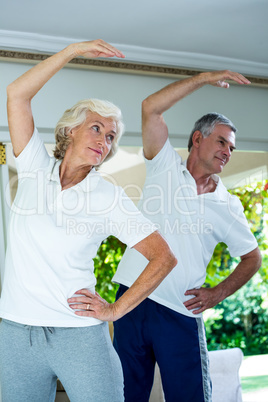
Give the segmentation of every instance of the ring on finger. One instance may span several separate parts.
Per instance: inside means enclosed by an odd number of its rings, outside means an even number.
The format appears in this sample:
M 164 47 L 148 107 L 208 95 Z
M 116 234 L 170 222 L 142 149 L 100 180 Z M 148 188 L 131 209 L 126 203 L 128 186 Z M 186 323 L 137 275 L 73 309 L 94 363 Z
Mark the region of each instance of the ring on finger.
M 87 304 L 86 306 L 86 310 L 90 310 L 90 304 Z

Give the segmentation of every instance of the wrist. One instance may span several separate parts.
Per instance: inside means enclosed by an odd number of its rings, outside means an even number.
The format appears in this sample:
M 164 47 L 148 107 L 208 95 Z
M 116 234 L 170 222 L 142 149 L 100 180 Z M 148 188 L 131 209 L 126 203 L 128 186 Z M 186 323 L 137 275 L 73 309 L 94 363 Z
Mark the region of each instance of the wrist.
M 210 84 L 210 72 L 203 72 L 198 75 L 198 76 L 201 84 L 203 85 Z
M 121 318 L 124 314 L 122 313 L 120 313 L 120 307 L 118 305 L 118 301 L 115 301 L 114 303 L 109 306 L 111 306 L 113 321 L 116 321 Z
M 119 299 L 112 304 L 110 305 L 112 309 L 113 319 L 113 321 L 116 321 L 124 316 L 127 312 L 131 310 L 131 309 L 128 310 L 126 306 L 125 307 L 122 299 L 121 301 L 121 296 Z
M 222 281 L 221 283 L 220 283 L 214 288 L 217 292 L 218 300 L 217 304 L 221 302 L 229 296 L 227 292 L 227 288 L 223 283 Z
M 61 51 L 65 54 L 65 55 L 68 60 L 69 61 L 70 61 L 78 56 L 79 56 L 76 46 L 76 44 L 71 44 L 69 45 Z

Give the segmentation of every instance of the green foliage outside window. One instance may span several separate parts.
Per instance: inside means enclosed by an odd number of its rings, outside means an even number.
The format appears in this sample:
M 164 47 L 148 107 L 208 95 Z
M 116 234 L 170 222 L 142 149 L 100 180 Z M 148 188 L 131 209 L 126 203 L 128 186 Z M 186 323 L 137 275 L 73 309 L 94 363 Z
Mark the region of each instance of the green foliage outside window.
M 233 194 L 238 196 L 244 206 L 244 211 L 252 231 L 257 240 L 263 259 L 262 266 L 258 272 L 249 282 L 234 294 L 212 309 L 204 313 L 208 345 L 208 350 L 222 349 L 234 347 L 240 347 L 246 355 L 259 354 L 268 353 L 268 251 L 267 231 L 268 225 L 268 185 L 263 183 L 257 183 L 256 185 L 243 187 L 230 191 Z M 214 286 L 226 278 L 232 271 L 240 260 L 231 258 L 227 248 L 225 244 L 221 243 L 215 249 L 214 255 L 207 269 L 207 276 L 205 286 Z
M 126 247 L 126 245 L 120 242 L 116 237 L 110 236 L 102 243 L 94 260 L 95 271 L 94 272 L 97 279 L 96 291 L 105 299 L 110 303 L 114 302 L 118 286 L 112 282 L 112 278 L 116 271 L 118 265 L 121 259 Z
M 263 259 L 262 267 L 256 275 L 243 287 L 216 307 L 204 313 L 209 350 L 222 349 L 239 346 L 246 355 L 253 354 L 268 353 L 268 243 L 267 239 L 268 201 L 268 184 L 259 183 L 253 186 L 246 186 L 229 191 L 239 197 L 244 207 L 244 211 L 252 231 L 257 240 Z M 111 280 L 123 255 L 126 246 L 114 237 L 110 237 L 102 243 L 95 259 L 95 274 L 97 278 L 96 291 L 109 302 L 114 302 L 118 286 L 112 283 Z M 225 244 L 221 243 L 216 246 L 212 260 L 208 265 L 205 286 L 215 286 L 229 275 L 238 263 L 240 259 L 232 259 Z

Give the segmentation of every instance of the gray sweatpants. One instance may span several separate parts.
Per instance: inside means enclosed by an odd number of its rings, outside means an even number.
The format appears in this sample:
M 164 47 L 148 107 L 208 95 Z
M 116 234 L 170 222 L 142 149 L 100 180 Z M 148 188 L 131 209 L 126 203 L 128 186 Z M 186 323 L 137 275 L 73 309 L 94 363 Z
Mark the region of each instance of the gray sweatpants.
M 0 375 L 2 398 L 2 402 L 51 402 L 55 400 L 57 378 L 59 378 L 72 402 L 123 402 L 123 377 L 120 360 L 111 343 L 107 323 L 88 327 L 70 328 L 26 326 L 3 319 L 0 325 Z

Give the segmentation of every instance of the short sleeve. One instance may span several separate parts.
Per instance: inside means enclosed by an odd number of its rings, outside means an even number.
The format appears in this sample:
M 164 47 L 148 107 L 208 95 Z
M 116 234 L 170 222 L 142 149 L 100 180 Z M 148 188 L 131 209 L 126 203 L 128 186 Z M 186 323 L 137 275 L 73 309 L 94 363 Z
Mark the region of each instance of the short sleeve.
M 167 140 L 162 148 L 158 154 L 151 160 L 149 160 L 144 157 L 146 166 L 146 178 L 154 176 L 164 172 L 169 169 L 175 164 L 181 163 L 181 158 L 170 143 L 169 139 L 167 139 Z
M 224 241 L 227 245 L 229 250 L 232 257 L 236 257 L 244 255 L 254 250 L 258 245 L 256 240 L 250 229 L 246 218 L 244 212 L 243 207 L 240 201 L 236 196 L 232 196 L 232 202 L 229 202 L 229 211 L 233 219 L 233 223 L 231 225 Z
M 47 167 L 50 161 L 50 158 L 36 128 L 35 128 L 32 136 L 30 140 L 24 149 L 19 155 L 18 157 L 15 157 L 16 166 L 19 173 L 26 173 L 34 171 L 38 169 Z
M 143 215 L 137 208 L 131 200 L 121 188 L 120 190 L 120 194 L 117 205 L 112 209 L 110 217 L 110 228 L 111 232 L 110 234 L 116 237 L 130 248 L 147 237 L 155 231 L 157 230 L 156 225 L 146 218 Z

